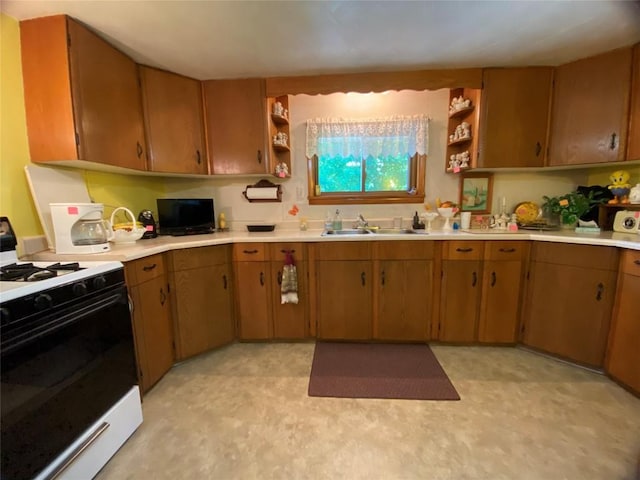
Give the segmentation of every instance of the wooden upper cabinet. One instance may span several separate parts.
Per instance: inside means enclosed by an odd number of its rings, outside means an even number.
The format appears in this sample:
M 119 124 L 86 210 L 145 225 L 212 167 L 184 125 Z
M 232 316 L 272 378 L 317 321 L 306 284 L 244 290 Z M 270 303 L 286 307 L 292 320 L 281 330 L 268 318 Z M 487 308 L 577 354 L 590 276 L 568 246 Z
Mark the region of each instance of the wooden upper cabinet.
M 263 174 L 269 171 L 266 155 L 267 148 L 266 129 L 266 100 L 264 79 L 211 80 L 203 82 L 208 145 L 213 174 Z
M 23 75 L 28 134 L 32 162 L 66 161 L 81 160 L 141 170 L 146 169 L 144 132 L 140 91 L 135 62 L 84 26 L 65 15 L 24 20 L 20 23 Z
M 626 47 L 592 57 L 580 60 L 557 67 L 555 74 L 548 164 L 553 166 L 560 165 L 600 163 L 621 161 L 625 159 L 629 116 L 629 104 L 631 85 L 632 47 Z
M 627 160 L 640 160 L 640 43 L 634 47 L 633 58 L 633 75 L 631 93 L 631 103 L 627 151 Z
M 201 85 L 200 81 L 173 73 L 145 66 L 138 66 L 141 80 L 145 127 L 147 136 L 148 162 L 149 170 L 156 172 L 173 173 L 208 174 L 208 165 L 206 153 L 204 133 L 204 117 Z
M 480 129 L 479 154 L 476 167 L 485 168 L 518 167 L 543 167 L 546 149 L 553 71 L 552 67 L 530 67 L 528 68 L 493 68 L 485 69 L 483 75 L 482 105 L 480 120 Z

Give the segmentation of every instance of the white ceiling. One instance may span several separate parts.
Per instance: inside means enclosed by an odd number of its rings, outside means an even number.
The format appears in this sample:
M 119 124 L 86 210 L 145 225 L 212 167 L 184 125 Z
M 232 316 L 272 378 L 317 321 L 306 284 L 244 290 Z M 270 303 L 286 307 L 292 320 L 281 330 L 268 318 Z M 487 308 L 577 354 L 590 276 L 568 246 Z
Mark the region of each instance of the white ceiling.
M 569 1 L 565 0 L 545 1 L 243 1 L 78 0 L 74 1 L 0 0 L 0 11 L 18 20 L 63 13 L 84 22 L 140 63 L 155 66 L 200 79 L 281 76 L 329 73 L 495 66 L 557 65 L 640 41 L 640 2 L 615 0 Z

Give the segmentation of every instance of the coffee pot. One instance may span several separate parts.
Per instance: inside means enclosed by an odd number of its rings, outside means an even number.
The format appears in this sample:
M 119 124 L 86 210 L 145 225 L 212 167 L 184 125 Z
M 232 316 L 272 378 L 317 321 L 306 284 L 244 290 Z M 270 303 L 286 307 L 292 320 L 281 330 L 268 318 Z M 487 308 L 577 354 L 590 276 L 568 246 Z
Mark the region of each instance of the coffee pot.
M 96 203 L 50 203 L 55 242 L 55 251 L 59 254 L 77 253 L 82 254 L 106 252 L 110 250 L 109 241 L 113 234 L 102 217 L 105 205 Z

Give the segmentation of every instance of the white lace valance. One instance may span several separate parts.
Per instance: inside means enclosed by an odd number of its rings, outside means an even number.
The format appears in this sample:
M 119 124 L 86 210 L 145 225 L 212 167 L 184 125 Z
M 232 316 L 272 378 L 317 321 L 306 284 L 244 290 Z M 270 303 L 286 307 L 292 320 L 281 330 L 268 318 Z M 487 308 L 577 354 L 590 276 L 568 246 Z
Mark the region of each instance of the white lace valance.
M 419 155 L 426 155 L 428 151 L 428 132 L 429 118 L 425 115 L 399 116 L 377 119 L 315 119 L 307 121 L 306 146 L 306 154 L 309 159 L 314 155 L 323 156 L 340 156 L 347 157 L 352 155 L 358 158 L 393 156 L 394 157 Z

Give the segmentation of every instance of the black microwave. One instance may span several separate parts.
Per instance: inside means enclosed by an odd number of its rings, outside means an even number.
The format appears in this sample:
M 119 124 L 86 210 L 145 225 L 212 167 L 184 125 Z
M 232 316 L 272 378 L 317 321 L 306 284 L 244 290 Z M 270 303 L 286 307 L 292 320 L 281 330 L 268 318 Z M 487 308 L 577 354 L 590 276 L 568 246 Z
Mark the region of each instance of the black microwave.
M 162 235 L 184 235 L 213 233 L 215 230 L 215 222 L 214 203 L 212 198 L 195 198 L 193 199 L 157 199 L 158 223 L 158 233 Z

